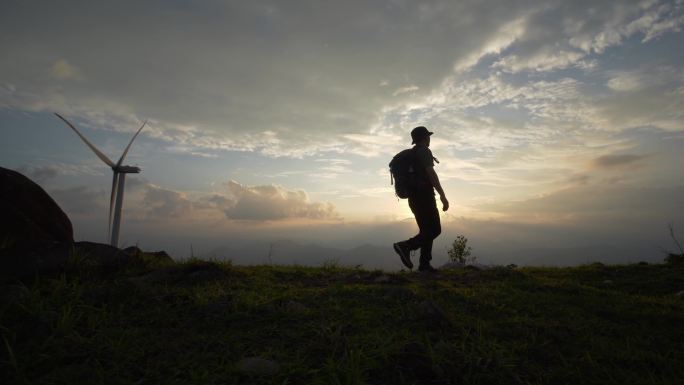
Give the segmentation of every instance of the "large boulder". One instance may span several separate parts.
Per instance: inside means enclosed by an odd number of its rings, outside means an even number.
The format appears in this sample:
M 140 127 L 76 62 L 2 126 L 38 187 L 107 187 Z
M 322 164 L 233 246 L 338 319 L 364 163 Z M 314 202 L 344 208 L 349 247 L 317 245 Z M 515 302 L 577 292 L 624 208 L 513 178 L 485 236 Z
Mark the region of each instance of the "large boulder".
M 73 243 L 73 231 L 71 222 L 65 213 L 49 195 L 37 184 L 18 172 L 0 167 L 0 209 L 2 213 L 0 217 L 0 234 L 3 248 L 14 247 L 27 247 L 32 248 L 50 246 L 56 243 Z
M 3 276 L 22 276 L 31 274 L 37 271 L 58 269 L 63 268 L 66 264 L 73 241 L 73 230 L 72 225 L 68 217 L 51 197 L 37 184 L 18 172 L 0 167 L 0 227 L 0 268 Z

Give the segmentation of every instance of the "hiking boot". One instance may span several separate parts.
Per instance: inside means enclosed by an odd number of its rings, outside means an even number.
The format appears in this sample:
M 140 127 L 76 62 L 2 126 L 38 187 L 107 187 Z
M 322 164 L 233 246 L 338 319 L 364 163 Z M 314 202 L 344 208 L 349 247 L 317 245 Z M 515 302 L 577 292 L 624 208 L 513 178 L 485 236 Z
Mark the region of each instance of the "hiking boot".
M 429 264 L 422 264 L 420 265 L 418 270 L 419 272 L 423 272 L 434 273 L 438 271 L 438 270 L 433 267 L 428 263 Z
M 410 259 L 410 253 L 411 251 L 408 245 L 404 242 L 399 242 L 392 244 L 395 251 L 400 257 L 402 262 L 407 268 L 411 269 L 413 268 L 413 264 Z

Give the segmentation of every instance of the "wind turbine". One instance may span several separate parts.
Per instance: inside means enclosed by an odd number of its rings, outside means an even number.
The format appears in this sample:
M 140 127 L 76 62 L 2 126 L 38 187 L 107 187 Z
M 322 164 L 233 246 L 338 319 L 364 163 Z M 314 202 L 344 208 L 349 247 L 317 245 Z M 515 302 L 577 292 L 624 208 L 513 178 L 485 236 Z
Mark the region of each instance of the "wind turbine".
M 146 124 L 147 119 L 142 125 L 135 134 L 125 149 L 117 163 L 112 161 L 92 144 L 77 130 L 73 124 L 57 113 L 54 114 L 67 124 L 73 130 L 97 156 L 113 170 L 113 177 L 110 201 L 108 228 L 108 234 L 110 238 L 110 244 L 115 247 L 118 247 L 119 233 L 121 218 L 121 212 L 124 193 L 125 179 L 126 174 L 133 173 L 140 173 L 141 169 L 139 167 L 122 165 L 122 163 L 133 142 Z

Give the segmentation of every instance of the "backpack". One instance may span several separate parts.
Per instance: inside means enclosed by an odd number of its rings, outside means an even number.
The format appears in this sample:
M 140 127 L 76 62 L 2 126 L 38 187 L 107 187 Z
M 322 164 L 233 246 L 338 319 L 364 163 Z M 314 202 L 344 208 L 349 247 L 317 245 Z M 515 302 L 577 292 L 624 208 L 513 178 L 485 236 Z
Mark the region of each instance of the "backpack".
M 403 199 L 408 198 L 410 190 L 413 190 L 416 184 L 416 175 L 414 166 L 415 162 L 415 152 L 413 147 L 402 151 L 395 155 L 389 164 L 390 169 L 391 183 L 394 185 L 396 197 Z

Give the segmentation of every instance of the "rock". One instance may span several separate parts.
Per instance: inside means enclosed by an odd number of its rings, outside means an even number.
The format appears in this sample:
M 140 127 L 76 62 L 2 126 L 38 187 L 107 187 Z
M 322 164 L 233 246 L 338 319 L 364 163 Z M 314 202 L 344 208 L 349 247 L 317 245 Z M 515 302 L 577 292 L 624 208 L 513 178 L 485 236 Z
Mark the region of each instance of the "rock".
M 169 263 L 173 262 L 173 258 L 169 254 L 164 251 L 145 252 L 136 246 L 131 246 L 121 250 L 126 254 L 131 257 L 138 257 L 143 256 L 154 261 L 164 263 Z
M 20 278 L 32 275 L 38 272 L 49 272 L 62 270 L 66 266 L 73 241 L 73 229 L 69 218 L 51 197 L 37 184 L 18 172 L 0 167 L 0 276 L 5 278 L 14 277 Z
M 677 294 L 676 292 L 676 296 L 680 298 L 684 298 L 684 290 L 680 291 Z
M 611 280 L 605 280 L 602 282 L 603 284 L 608 286 L 613 284 L 613 281 Z
M 131 256 L 120 249 L 116 247 L 106 244 L 83 241 L 74 243 L 74 250 L 76 261 L 82 261 L 87 264 L 93 266 L 105 268 L 110 268 L 119 267 L 129 262 L 131 258 Z
M 125 253 L 130 256 L 137 256 L 143 252 L 141 249 L 136 246 L 131 246 L 121 250 Z
M 29 278 L 38 273 L 45 273 L 50 274 L 59 272 L 64 270 L 68 263 L 72 247 L 68 244 L 64 243 L 57 243 L 51 247 L 31 249 L 18 249 L 16 248 L 0 250 L 0 282 L 5 281 L 12 281 L 16 278 L 20 279 Z
M 279 373 L 280 367 L 278 363 L 274 361 L 258 357 L 247 357 L 237 362 L 235 366 L 236 370 L 245 374 L 253 375 L 258 376 L 270 376 Z
M 173 259 L 169 254 L 162 250 L 162 251 L 149 252 L 145 253 L 148 254 L 154 257 L 157 261 L 162 262 L 173 262 Z
M 56 243 L 73 243 L 73 232 L 72 225 L 68 217 L 52 198 L 37 184 L 18 172 L 0 167 L 0 213 L 0 233 L 2 237 L 3 248 L 14 247 L 24 248 L 29 247 L 34 248 L 38 246 L 48 247 Z

